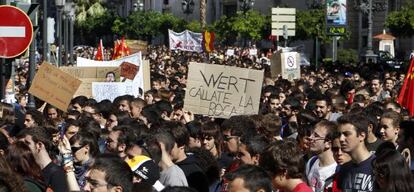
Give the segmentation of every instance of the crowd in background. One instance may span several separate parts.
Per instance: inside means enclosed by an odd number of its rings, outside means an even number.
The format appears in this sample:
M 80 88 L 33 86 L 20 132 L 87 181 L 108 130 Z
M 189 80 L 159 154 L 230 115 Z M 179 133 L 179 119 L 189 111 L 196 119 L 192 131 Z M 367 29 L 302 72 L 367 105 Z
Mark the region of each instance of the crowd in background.
M 331 191 L 414 191 L 412 154 L 414 145 L 413 122 L 407 110 L 395 102 L 404 79 L 405 71 L 377 71 L 369 66 L 323 66 L 316 70 L 312 67 L 302 67 L 300 80 L 288 81 L 280 76 L 272 77 L 270 71 L 270 58 L 273 52 L 268 50 L 258 50 L 257 55 L 250 54 L 250 48 L 234 47 L 234 55 L 225 54 L 228 48 L 220 48 L 209 54 L 178 51 L 170 51 L 166 46 L 148 47 L 148 54 L 143 57 L 150 60 L 151 70 L 151 90 L 145 92 L 142 98 L 126 95 L 118 97 L 113 101 L 105 100 L 99 102 L 84 96 L 75 97 L 65 112 L 38 100 L 36 108 L 28 108 L 25 83 L 27 71 L 25 66 L 20 67 L 16 76 L 17 85 L 16 104 L 1 103 L 0 166 L 0 189 L 7 191 L 156 191 L 197 191 L 201 192 L 242 191 L 282 191 L 286 192 Z M 265 70 L 258 115 L 233 116 L 228 119 L 214 118 L 196 114 L 183 108 L 189 62 L 202 62 Z M 94 51 L 88 49 L 81 53 L 90 54 Z

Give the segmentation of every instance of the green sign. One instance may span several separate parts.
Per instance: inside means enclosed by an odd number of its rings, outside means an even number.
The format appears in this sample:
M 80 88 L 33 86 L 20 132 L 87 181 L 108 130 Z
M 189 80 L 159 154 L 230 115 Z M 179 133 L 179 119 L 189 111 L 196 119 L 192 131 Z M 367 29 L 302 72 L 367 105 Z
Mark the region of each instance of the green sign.
M 327 26 L 327 34 L 330 35 L 338 36 L 345 35 L 346 31 L 346 27 L 344 26 Z

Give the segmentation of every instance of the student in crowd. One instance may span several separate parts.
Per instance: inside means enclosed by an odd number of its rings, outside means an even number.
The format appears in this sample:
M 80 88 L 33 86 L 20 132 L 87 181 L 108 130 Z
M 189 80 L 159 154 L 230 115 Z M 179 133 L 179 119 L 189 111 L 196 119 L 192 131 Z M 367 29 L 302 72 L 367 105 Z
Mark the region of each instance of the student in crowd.
M 365 143 L 367 138 L 368 130 L 368 119 L 361 113 L 356 114 L 348 114 L 343 116 L 338 119 L 338 130 L 341 134 L 340 139 L 341 146 L 341 150 L 349 154 L 352 160 L 342 166 L 339 172 L 339 176 L 340 180 L 338 185 L 340 189 L 344 191 L 351 190 L 355 191 L 356 190 L 365 191 L 369 192 L 373 191 L 373 175 L 372 168 L 371 164 L 375 156 L 370 153 L 366 147 Z
M 83 190 L 87 192 L 93 192 L 97 191 L 104 192 L 110 192 L 114 191 L 121 192 L 130 192 L 132 189 L 133 174 L 130 168 L 127 163 L 120 158 L 116 156 L 112 155 L 102 155 L 97 157 L 94 164 L 89 168 L 86 177 L 86 181 Z
M 243 165 L 234 172 L 227 174 L 226 177 L 230 182 L 229 187 L 229 192 L 272 192 L 271 178 L 264 170 L 257 166 L 251 165 Z
M 381 116 L 380 123 L 380 130 L 381 138 L 383 141 L 387 141 L 392 142 L 398 149 L 398 145 L 397 141 L 400 129 L 400 116 L 397 112 L 391 111 L 387 111 Z
M 377 151 L 375 160 L 373 160 L 372 164 L 375 181 L 375 190 L 382 191 L 388 191 L 409 192 L 414 191 L 414 179 L 409 167 L 405 160 L 405 158 L 393 147 L 393 143 L 387 142 L 380 146 L 381 150 Z
M 326 120 L 322 120 L 316 124 L 312 134 L 309 138 L 311 140 L 310 149 L 311 153 L 316 155 L 310 158 L 306 165 L 306 175 L 308 184 L 314 192 L 324 192 L 325 180 L 330 177 L 336 172 L 337 164 L 335 161 L 332 150 L 333 133 L 336 129 L 336 124 L 332 122 Z
M 32 152 L 35 160 L 33 163 L 36 163 L 41 169 L 45 184 L 51 188 L 52 190 L 57 192 L 61 191 L 63 192 L 68 191 L 68 187 L 64 171 L 61 167 L 55 164 L 52 159 L 50 154 L 52 150 L 52 139 L 45 129 L 41 127 L 36 127 L 31 129 L 25 129 L 18 134 L 17 138 L 27 144 Z M 65 155 L 62 156 L 65 158 Z
M 312 189 L 302 180 L 304 171 L 304 165 L 303 156 L 295 141 L 289 139 L 281 141 L 277 141 L 273 143 L 262 153 L 261 158 L 259 164 L 263 169 L 268 171 L 271 177 L 272 184 L 275 189 L 281 190 L 285 192 L 312 192 Z

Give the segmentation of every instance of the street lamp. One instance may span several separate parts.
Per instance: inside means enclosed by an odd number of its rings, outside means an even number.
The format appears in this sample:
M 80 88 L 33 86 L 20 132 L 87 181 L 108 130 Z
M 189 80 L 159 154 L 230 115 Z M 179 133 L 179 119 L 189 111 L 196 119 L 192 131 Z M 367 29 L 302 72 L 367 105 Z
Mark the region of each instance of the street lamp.
M 251 8 L 254 6 L 255 0 L 239 0 L 240 5 L 240 9 L 244 12 L 246 12 Z
M 183 13 L 187 14 L 188 15 L 192 13 L 193 13 L 194 9 L 194 6 L 195 4 L 193 0 L 182 0 L 181 6 L 182 4 L 182 9 Z
M 70 64 L 74 64 L 73 57 L 73 52 L 74 34 L 74 30 L 75 12 L 75 6 L 74 2 L 70 2 L 71 9 L 70 10 L 68 14 L 69 24 L 69 49 L 68 47 L 69 53 L 69 62 Z
M 57 60 L 57 64 L 58 68 L 61 64 L 62 66 L 62 37 L 61 39 L 62 33 L 62 14 L 65 3 L 65 0 L 55 0 L 55 4 L 57 8 L 57 35 L 56 35 L 58 39 L 58 49 Z
M 372 40 L 373 34 L 372 30 L 373 26 L 373 12 L 377 12 L 384 11 L 388 9 L 388 5 L 386 1 L 384 2 L 377 1 L 373 4 L 373 0 L 362 0 L 359 9 L 363 12 L 367 14 L 368 14 L 368 27 L 367 42 L 367 46 L 364 57 L 365 57 L 366 62 L 371 61 L 376 62 L 377 55 L 373 52 Z
M 144 9 L 144 5 L 142 1 L 143 0 L 139 0 L 133 4 L 133 9 L 135 12 L 138 11 L 143 11 Z
M 64 65 L 67 65 L 68 63 L 68 53 L 70 52 L 69 49 L 69 45 L 68 41 L 69 37 L 68 31 L 69 27 L 69 14 L 71 7 L 70 2 L 66 2 L 64 6 L 63 15 L 63 25 L 64 43 L 64 56 L 63 54 L 64 61 Z

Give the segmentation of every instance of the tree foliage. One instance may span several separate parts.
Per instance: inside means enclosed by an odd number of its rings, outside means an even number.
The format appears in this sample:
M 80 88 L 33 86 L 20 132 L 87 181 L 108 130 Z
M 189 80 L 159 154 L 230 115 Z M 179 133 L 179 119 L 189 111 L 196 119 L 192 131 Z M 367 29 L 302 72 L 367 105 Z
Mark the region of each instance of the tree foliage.
M 259 12 L 250 10 L 245 13 L 241 12 L 238 12 L 236 16 L 234 18 L 232 25 L 232 30 L 238 34 L 238 37 L 251 39 L 254 40 L 259 40 L 262 38 L 261 33 L 262 29 L 263 29 L 266 22 L 265 21 L 265 16 L 261 15 Z
M 256 11 L 251 10 L 244 13 L 239 11 L 235 16 L 231 17 L 223 16 L 213 24 L 212 28 L 216 34 L 217 39 L 226 43 L 236 40 L 236 38 L 240 39 L 245 38 L 252 40 L 259 40 L 263 38 L 263 34 L 267 34 L 269 32 L 264 32 L 264 30 L 267 30 L 266 25 L 270 25 L 270 21 L 267 20 L 271 17 L 266 17 L 262 15 Z
M 295 39 L 300 40 L 304 40 L 316 38 L 316 37 L 323 40 L 323 41 L 327 41 L 329 38 L 326 34 L 326 30 L 325 15 L 324 9 L 310 9 L 312 10 L 302 11 L 297 11 L 296 14 L 296 34 L 294 38 Z
M 186 29 L 187 29 L 194 32 L 199 32 L 197 33 L 203 32 L 203 30 L 201 26 L 201 23 L 199 21 L 195 20 L 194 20 L 190 22 L 186 25 Z
M 358 60 L 358 54 L 356 50 L 352 49 L 340 49 L 339 51 L 338 49 L 337 58 L 338 62 L 342 64 L 355 64 Z
M 185 25 L 185 21 L 174 16 L 170 14 L 163 14 L 158 12 L 152 11 L 145 12 L 135 12 L 130 15 L 125 19 L 121 18 L 117 18 L 114 22 L 112 28 L 113 32 L 121 35 L 125 35 L 129 38 L 151 40 L 152 37 L 162 34 L 167 34 L 169 29 L 180 31 L 184 30 Z
M 404 6 L 403 7 L 400 11 L 395 11 L 390 13 L 387 17 L 385 22 L 385 26 L 390 29 L 390 31 L 393 35 L 401 37 L 408 37 L 414 35 L 414 13 L 413 8 L 414 10 L 414 6 L 413 4 L 409 4 Z
M 105 8 L 98 2 L 97 2 L 88 7 L 88 4 L 77 5 L 77 12 L 75 26 L 77 31 L 80 32 L 82 37 L 89 43 L 95 43 L 95 38 L 100 37 L 111 34 L 110 29 L 115 19 L 113 12 L 109 11 Z
M 215 33 L 216 39 L 223 42 L 229 42 L 233 40 L 235 40 L 235 33 L 231 28 L 233 20 L 233 17 L 222 16 L 222 17 L 213 24 L 213 28 Z

